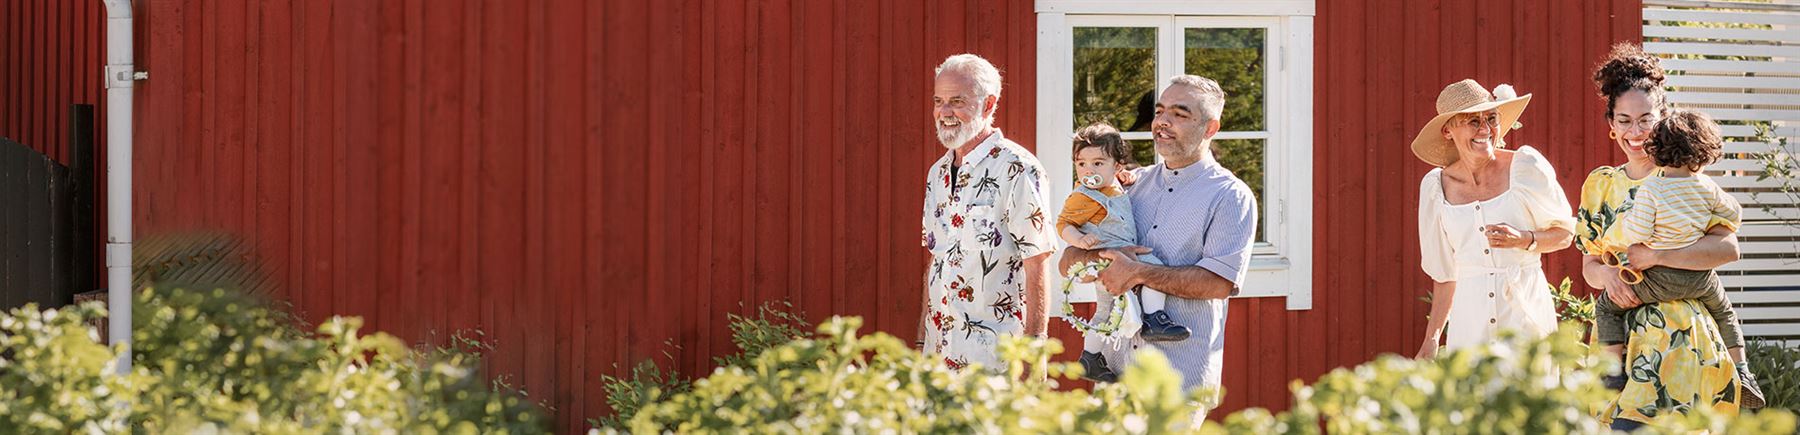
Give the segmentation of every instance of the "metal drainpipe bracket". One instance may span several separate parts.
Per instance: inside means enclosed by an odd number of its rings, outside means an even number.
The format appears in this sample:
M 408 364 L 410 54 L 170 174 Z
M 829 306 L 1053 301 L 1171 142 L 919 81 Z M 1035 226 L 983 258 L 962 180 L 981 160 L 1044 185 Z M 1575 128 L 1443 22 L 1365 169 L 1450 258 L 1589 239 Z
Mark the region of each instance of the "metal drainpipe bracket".
M 104 84 L 104 89 L 121 88 L 129 88 L 133 87 L 133 81 L 138 80 L 147 80 L 148 76 L 148 72 L 142 71 L 134 71 L 130 65 L 106 65 L 104 68 L 105 79 Z

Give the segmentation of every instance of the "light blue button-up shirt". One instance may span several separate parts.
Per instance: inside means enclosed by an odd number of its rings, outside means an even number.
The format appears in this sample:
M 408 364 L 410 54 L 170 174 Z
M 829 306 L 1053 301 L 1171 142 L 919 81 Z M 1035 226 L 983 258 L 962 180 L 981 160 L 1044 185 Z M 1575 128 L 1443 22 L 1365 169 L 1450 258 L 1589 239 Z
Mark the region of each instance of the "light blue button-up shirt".
M 1210 159 L 1179 169 L 1171 169 L 1161 164 L 1138 170 L 1138 179 L 1128 190 L 1135 215 L 1139 243 L 1149 248 L 1167 266 L 1200 266 L 1240 287 L 1244 283 L 1258 221 L 1255 196 L 1248 186 L 1215 161 Z M 1135 349 L 1151 346 L 1163 352 L 1183 377 L 1183 388 L 1221 385 L 1225 326 L 1228 306 L 1225 299 L 1197 300 L 1169 295 L 1164 309 L 1173 321 L 1192 330 L 1194 334 L 1186 340 L 1171 342 L 1148 342 L 1136 337 L 1119 349 L 1107 349 L 1103 352 L 1110 367 L 1120 371 L 1130 364 L 1130 355 Z M 1111 309 L 1111 298 L 1100 298 L 1098 310 L 1104 312 Z

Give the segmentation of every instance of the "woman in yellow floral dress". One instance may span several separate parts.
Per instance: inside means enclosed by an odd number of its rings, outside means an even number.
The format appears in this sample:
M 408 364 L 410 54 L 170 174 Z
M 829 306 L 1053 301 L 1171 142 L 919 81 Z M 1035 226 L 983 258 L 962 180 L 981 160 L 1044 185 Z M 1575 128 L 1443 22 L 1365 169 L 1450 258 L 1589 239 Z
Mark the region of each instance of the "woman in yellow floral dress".
M 1582 186 L 1575 245 L 1583 251 L 1583 278 L 1589 286 L 1600 289 L 1620 307 L 1633 308 L 1624 315 L 1630 335 L 1624 350 L 1623 385 L 1608 385 L 1620 389 L 1619 397 L 1604 407 L 1600 416 L 1618 430 L 1631 430 L 1660 421 L 1661 417 L 1703 407 L 1734 415 L 1739 410 L 1739 387 L 1733 363 L 1709 311 L 1696 300 L 1677 300 L 1644 305 L 1618 275 L 1617 270 L 1603 263 L 1588 243 L 1602 235 L 1622 211 L 1629 207 L 1639 185 L 1658 170 L 1642 146 L 1665 110 L 1663 85 L 1664 75 L 1657 58 L 1630 44 L 1619 44 L 1593 77 L 1607 102 L 1610 139 L 1627 155 L 1627 162 L 1617 166 L 1603 166 L 1592 171 Z M 1736 235 L 1726 226 L 1715 226 L 1698 242 L 1683 249 L 1656 251 L 1635 244 L 1623 255 L 1634 270 L 1660 265 L 1695 270 L 1712 269 L 1738 259 Z

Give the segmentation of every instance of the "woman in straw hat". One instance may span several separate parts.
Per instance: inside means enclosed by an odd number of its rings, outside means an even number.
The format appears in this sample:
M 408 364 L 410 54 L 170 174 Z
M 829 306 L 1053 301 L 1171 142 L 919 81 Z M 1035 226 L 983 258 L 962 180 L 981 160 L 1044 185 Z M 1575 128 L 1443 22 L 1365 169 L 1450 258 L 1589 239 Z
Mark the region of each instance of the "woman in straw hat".
M 1548 161 L 1532 147 L 1505 150 L 1503 138 L 1513 127 L 1532 97 L 1515 95 L 1510 86 L 1502 85 L 1492 93 L 1471 79 L 1447 85 L 1436 100 L 1437 115 L 1423 126 L 1410 147 L 1419 158 L 1437 167 L 1425 176 L 1420 186 L 1419 221 L 1422 269 L 1433 279 L 1432 311 L 1418 357 L 1427 359 L 1436 355 L 1439 337 L 1447 332 L 1446 344 L 1451 350 L 1491 341 L 1503 329 L 1535 336 L 1546 336 L 1557 328 L 1553 304 L 1539 258 L 1541 254 L 1567 248 L 1573 239 L 1572 211 Z
M 1599 238 L 1632 203 L 1640 185 L 1660 171 L 1643 146 L 1666 113 L 1663 84 L 1664 73 L 1657 58 L 1630 44 L 1619 44 L 1593 75 L 1605 104 L 1610 143 L 1622 151 L 1627 160 L 1618 166 L 1603 166 L 1592 171 L 1583 184 L 1577 216 L 1576 245 L 1584 252 L 1582 274 L 1588 286 L 1602 290 L 1618 307 L 1633 309 L 1624 316 L 1629 335 L 1623 361 L 1628 363 L 1627 376 L 1607 377 L 1608 387 L 1620 390 L 1619 396 L 1602 411 L 1602 420 L 1609 420 L 1615 429 L 1631 430 L 1682 410 L 1703 406 L 1734 415 L 1742 402 L 1749 405 L 1760 393 L 1740 385 L 1734 361 L 1743 361 L 1741 347 L 1727 351 L 1716 322 L 1703 304 L 1692 299 L 1644 304 L 1620 277 L 1619 271 L 1605 264 L 1589 242 Z M 1659 265 L 1691 270 L 1711 270 L 1738 259 L 1737 237 L 1729 225 L 1714 225 L 1702 238 L 1685 248 L 1657 251 L 1636 244 L 1625 253 L 1625 262 L 1638 271 Z

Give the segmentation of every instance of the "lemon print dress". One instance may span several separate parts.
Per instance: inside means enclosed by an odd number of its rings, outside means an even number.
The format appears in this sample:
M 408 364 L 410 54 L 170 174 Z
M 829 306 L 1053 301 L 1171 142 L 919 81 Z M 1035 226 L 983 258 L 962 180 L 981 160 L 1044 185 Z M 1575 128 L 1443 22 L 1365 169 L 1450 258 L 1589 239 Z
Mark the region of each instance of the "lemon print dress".
M 1655 425 L 1662 417 L 1705 406 L 1732 416 L 1739 411 L 1738 385 L 1733 364 L 1711 314 L 1699 301 L 1690 299 L 1643 305 L 1626 313 L 1625 324 L 1630 336 L 1623 354 L 1627 384 L 1617 398 L 1601 408 L 1601 419 L 1608 423 L 1615 419 L 1625 419 Z M 1589 255 L 1589 243 L 1602 235 L 1630 205 L 1643 179 L 1629 179 L 1622 167 L 1607 166 L 1593 170 L 1583 184 L 1577 216 L 1576 246 Z

